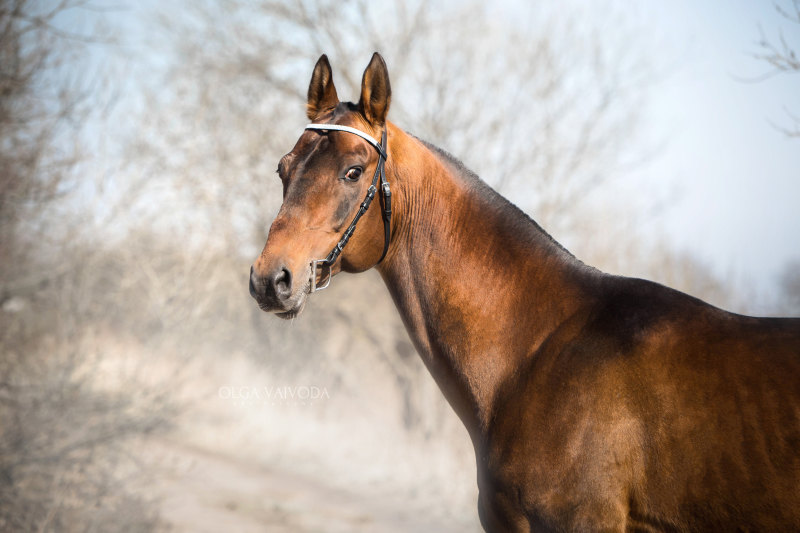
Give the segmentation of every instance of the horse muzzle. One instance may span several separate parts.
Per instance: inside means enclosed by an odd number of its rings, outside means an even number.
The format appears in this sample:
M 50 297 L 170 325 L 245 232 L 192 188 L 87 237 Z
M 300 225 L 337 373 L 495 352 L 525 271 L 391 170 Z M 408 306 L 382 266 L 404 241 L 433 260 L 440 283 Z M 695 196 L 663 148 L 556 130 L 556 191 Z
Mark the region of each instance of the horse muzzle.
M 308 283 L 306 279 L 302 279 L 302 287 L 298 287 L 290 269 L 284 265 L 278 265 L 264 274 L 259 273 L 253 265 L 250 272 L 249 287 L 250 293 L 263 311 L 276 313 L 279 317 L 288 319 L 297 316 L 302 310 L 305 304 Z

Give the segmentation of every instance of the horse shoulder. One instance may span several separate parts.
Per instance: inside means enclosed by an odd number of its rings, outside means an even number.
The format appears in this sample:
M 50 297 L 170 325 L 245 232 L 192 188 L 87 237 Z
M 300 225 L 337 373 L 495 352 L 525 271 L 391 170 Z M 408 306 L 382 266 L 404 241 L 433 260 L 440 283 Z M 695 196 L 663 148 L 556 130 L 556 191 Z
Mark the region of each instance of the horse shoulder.
M 579 528 L 610 527 L 620 520 L 680 528 L 694 525 L 722 525 L 736 516 L 717 516 L 713 501 L 720 495 L 732 501 L 757 500 L 752 490 L 759 484 L 742 485 L 739 478 L 773 478 L 787 489 L 776 488 L 774 502 L 761 502 L 773 509 L 797 499 L 790 492 L 800 465 L 794 455 L 800 432 L 800 321 L 746 318 L 727 313 L 681 293 L 650 282 L 617 278 L 592 304 L 552 334 L 501 389 L 487 437 L 484 465 L 487 486 L 502 487 L 502 494 L 518 495 L 519 507 L 545 524 L 566 524 Z M 707 518 L 687 519 L 685 508 L 695 492 L 707 498 L 696 514 Z M 730 436 L 743 437 L 748 433 L 777 435 L 777 443 L 743 443 Z M 774 459 L 784 464 L 790 474 L 765 471 Z M 747 397 L 756 403 L 740 416 Z
M 550 336 L 503 387 L 498 397 L 488 435 L 484 466 L 487 488 L 500 493 L 503 500 L 513 499 L 535 525 L 543 529 L 616 530 L 623 528 L 629 513 L 629 495 L 642 475 L 644 462 L 642 455 L 643 427 L 635 412 L 628 404 L 624 347 L 614 333 L 597 327 L 594 310 L 587 309 L 574 316 Z

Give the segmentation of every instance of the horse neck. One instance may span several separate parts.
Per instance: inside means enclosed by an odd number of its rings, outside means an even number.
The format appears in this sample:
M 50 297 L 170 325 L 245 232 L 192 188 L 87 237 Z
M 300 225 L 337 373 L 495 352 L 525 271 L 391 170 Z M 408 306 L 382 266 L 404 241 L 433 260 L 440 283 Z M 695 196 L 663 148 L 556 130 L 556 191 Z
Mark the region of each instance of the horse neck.
M 572 316 L 584 300 L 586 269 L 515 207 L 440 154 L 390 124 L 387 170 L 393 193 L 392 243 L 386 259 L 378 267 L 422 359 L 475 440 L 487 427 L 497 391 L 503 383 L 567 317 Z

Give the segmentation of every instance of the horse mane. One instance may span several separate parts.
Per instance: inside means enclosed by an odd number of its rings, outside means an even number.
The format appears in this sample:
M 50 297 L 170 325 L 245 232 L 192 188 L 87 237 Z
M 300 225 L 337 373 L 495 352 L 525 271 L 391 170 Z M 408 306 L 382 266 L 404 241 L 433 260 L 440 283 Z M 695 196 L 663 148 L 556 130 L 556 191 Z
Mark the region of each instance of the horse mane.
M 449 167 L 453 170 L 455 175 L 468 185 L 472 190 L 488 203 L 491 208 L 505 216 L 521 234 L 528 235 L 532 238 L 542 237 L 550 244 L 573 260 L 580 262 L 573 254 L 554 238 L 526 213 L 491 187 L 473 171 L 464 165 L 462 161 L 447 151 L 427 141 L 410 134 L 414 138 L 420 142 Z

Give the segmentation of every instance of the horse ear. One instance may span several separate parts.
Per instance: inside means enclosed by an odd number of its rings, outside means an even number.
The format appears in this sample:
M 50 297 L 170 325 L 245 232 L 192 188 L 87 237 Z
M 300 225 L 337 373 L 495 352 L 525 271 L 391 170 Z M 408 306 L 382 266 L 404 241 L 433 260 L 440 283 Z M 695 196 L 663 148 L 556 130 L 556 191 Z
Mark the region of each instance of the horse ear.
M 375 52 L 363 75 L 360 101 L 359 106 L 366 119 L 373 125 L 382 126 L 385 122 L 391 99 L 391 90 L 387 66 L 379 53 Z
M 332 71 L 327 55 L 323 54 L 316 63 L 308 89 L 307 112 L 308 118 L 313 121 L 322 111 L 336 106 L 339 102 L 337 93 L 333 82 Z

